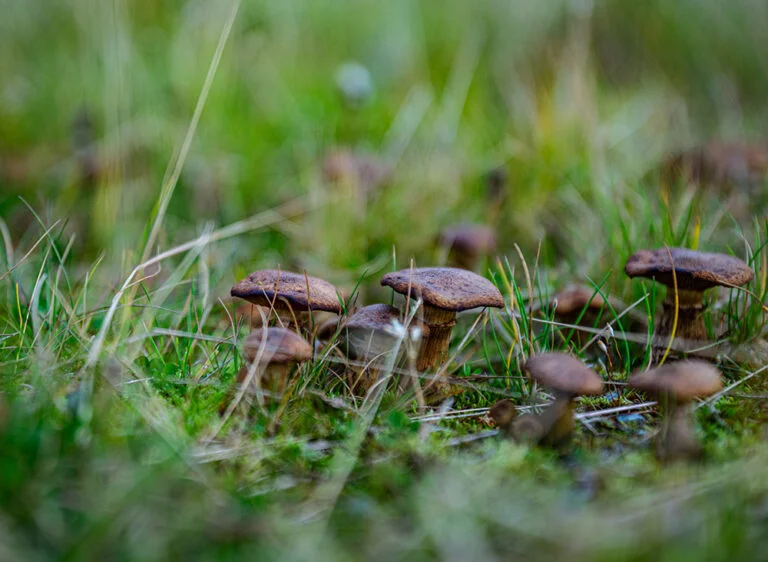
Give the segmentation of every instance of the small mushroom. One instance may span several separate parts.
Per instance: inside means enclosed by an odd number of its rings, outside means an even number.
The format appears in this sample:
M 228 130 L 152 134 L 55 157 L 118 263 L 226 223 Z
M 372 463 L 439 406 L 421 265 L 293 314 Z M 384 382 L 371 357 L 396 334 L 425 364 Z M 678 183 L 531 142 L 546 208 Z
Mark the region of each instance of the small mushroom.
M 508 186 L 508 173 L 506 168 L 501 166 L 497 166 L 488 171 L 485 178 L 486 182 L 487 196 L 489 203 L 495 207 L 501 207 L 507 196 Z
M 313 350 L 310 344 L 303 338 L 293 331 L 278 327 L 256 329 L 247 336 L 244 346 L 244 354 L 247 361 L 250 365 L 258 359 L 260 372 L 255 375 L 260 378 L 260 386 L 278 395 L 283 393 L 290 378 L 291 372 L 296 365 L 311 359 Z M 237 383 L 243 383 L 248 375 L 250 366 L 244 366 L 237 375 Z
M 513 402 L 508 399 L 503 399 L 496 402 L 490 409 L 488 415 L 493 421 L 496 427 L 498 427 L 501 433 L 505 435 L 510 435 L 512 423 L 517 418 L 517 410 Z
M 417 360 L 417 369 L 421 372 L 432 367 L 442 360 L 447 353 L 457 312 L 482 307 L 491 307 L 500 308 L 504 306 L 503 297 L 495 285 L 485 278 L 467 270 L 455 268 L 418 268 L 402 270 L 385 275 L 381 280 L 381 285 L 390 287 L 395 291 L 408 297 L 423 299 L 423 320 L 430 330 L 422 345 Z
M 630 257 L 625 266 L 625 272 L 630 278 L 639 277 L 649 278 L 661 283 L 668 287 L 662 313 L 656 331 L 658 336 L 670 336 L 675 314 L 675 280 L 677 286 L 678 316 L 676 336 L 682 339 L 697 340 L 707 340 L 707 331 L 702 314 L 705 308 L 704 299 L 704 291 L 716 286 L 738 287 L 744 285 L 753 279 L 754 273 L 745 262 L 733 256 L 715 253 L 707 253 L 681 248 L 661 248 L 654 250 L 641 250 Z
M 366 391 L 377 381 L 380 369 L 395 350 L 400 336 L 397 331 L 396 324 L 400 322 L 401 314 L 397 308 L 384 304 L 376 304 L 361 308 L 347 320 L 342 331 L 343 344 L 349 356 L 365 363 L 364 367 L 359 373 L 355 373 L 350 385 L 354 388 L 359 384 L 360 388 Z M 410 328 L 420 330 L 422 339 L 429 335 L 429 327 L 415 319 Z
M 343 322 L 339 316 L 334 318 L 329 318 L 319 323 L 316 328 L 315 333 L 315 337 L 319 340 L 325 342 L 329 341 L 339 332 Z
M 440 246 L 447 249 L 449 265 L 469 270 L 476 271 L 481 260 L 496 251 L 496 234 L 491 227 L 475 224 L 460 224 L 442 230 L 439 237 Z
M 371 154 L 354 152 L 348 148 L 341 147 L 331 150 L 326 156 L 322 164 L 322 174 L 325 181 L 329 184 L 340 186 L 348 185 L 354 187 L 363 199 L 371 197 L 392 179 L 392 167 L 380 158 Z
M 551 302 L 554 310 L 554 317 L 556 321 L 566 324 L 593 327 L 600 319 L 601 314 L 606 307 L 606 303 L 602 296 L 591 289 L 580 286 L 569 286 L 556 294 Z M 583 346 L 593 334 L 576 330 L 575 339 L 579 346 Z
M 662 165 L 662 175 L 666 182 L 671 183 L 680 179 L 688 182 L 722 186 L 733 184 L 744 185 L 756 183 L 764 178 L 768 172 L 768 147 L 764 144 L 749 144 L 741 142 L 712 142 L 707 144 L 679 152 L 670 156 Z
M 80 183 L 85 188 L 90 189 L 94 188 L 98 181 L 102 171 L 98 159 L 94 145 L 96 136 L 94 123 L 90 113 L 84 107 L 76 115 L 72 123 L 72 143 L 75 153 L 75 159 L 77 163 Z
M 576 397 L 586 395 L 600 395 L 603 389 L 603 382 L 599 375 L 576 358 L 565 353 L 551 352 L 530 357 L 523 368 L 535 382 L 553 391 L 555 400 L 545 411 L 536 417 L 542 428 L 541 443 L 555 447 L 558 447 L 566 443 L 570 437 L 575 426 L 573 414 Z
M 629 380 L 629 385 L 633 388 L 656 396 L 665 414 L 661 429 L 656 439 L 656 454 L 660 461 L 695 459 L 701 454 L 701 447 L 694 433 L 695 423 L 692 406 L 694 399 L 708 397 L 722 389 L 721 372 L 709 363 L 697 360 L 688 360 L 665 364 L 653 370 L 633 374 Z
M 295 317 L 302 324 L 299 317 L 306 318 L 310 311 L 326 311 L 338 314 L 342 311 L 338 289 L 328 282 L 318 278 L 281 270 L 260 270 L 252 273 L 232 287 L 231 295 L 268 309 L 273 309 L 279 318 L 291 325 Z

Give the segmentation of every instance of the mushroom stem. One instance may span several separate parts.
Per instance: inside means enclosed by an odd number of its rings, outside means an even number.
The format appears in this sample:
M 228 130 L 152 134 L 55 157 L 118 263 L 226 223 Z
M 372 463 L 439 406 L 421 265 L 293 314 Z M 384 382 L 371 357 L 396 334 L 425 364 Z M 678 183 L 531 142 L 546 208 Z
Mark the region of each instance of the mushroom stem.
M 416 366 L 418 371 L 424 371 L 429 369 L 440 362 L 447 353 L 449 347 L 452 330 L 456 323 L 456 312 L 445 310 L 426 304 L 423 305 L 424 316 L 423 321 L 429 328 L 429 333 L 422 344 L 419 353 Z
M 698 340 L 707 340 L 707 331 L 702 314 L 705 308 L 702 291 L 677 290 L 677 326 L 675 332 L 675 338 Z M 663 304 L 663 312 L 660 319 L 657 331 L 659 336 L 671 336 L 675 315 L 675 290 L 671 286 L 667 291 L 665 300 Z
M 282 394 L 286 388 L 294 364 L 290 363 L 276 363 L 268 365 L 255 374 L 249 388 L 249 392 L 255 390 L 257 377 L 260 377 L 259 386 L 263 389 L 276 395 Z M 248 375 L 249 367 L 245 366 L 237 373 L 237 380 L 238 384 L 242 384 Z
M 543 430 L 542 443 L 554 447 L 562 445 L 567 442 L 575 427 L 575 423 L 573 415 L 575 407 L 575 402 L 572 396 L 566 394 L 558 393 L 555 398 L 555 401 L 538 416 L 538 420 Z
M 359 396 L 364 396 L 378 380 L 380 368 L 377 365 L 369 364 L 362 367 L 349 370 L 348 382 L 352 393 Z
M 669 406 L 665 419 L 655 441 L 655 450 L 657 458 L 663 462 L 670 462 L 678 460 L 691 460 L 699 457 L 702 449 L 695 435 L 694 428 L 693 410 L 690 403 Z
M 480 256 L 464 250 L 459 250 L 452 248 L 449 253 L 448 260 L 448 265 L 451 267 L 456 267 L 472 271 L 477 271 L 477 268 Z
M 507 428 L 506 434 L 510 434 L 514 440 L 520 443 L 526 443 L 535 444 L 541 441 L 545 433 L 545 431 L 541 424 L 540 416 L 536 416 L 531 414 L 525 414 L 514 419 Z

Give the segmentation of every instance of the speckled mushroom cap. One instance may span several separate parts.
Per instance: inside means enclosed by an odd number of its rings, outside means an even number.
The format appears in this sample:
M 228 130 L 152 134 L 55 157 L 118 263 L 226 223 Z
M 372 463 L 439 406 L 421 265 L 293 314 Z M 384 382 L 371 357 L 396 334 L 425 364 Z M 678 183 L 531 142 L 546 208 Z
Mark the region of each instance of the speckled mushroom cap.
M 286 301 L 298 311 L 311 310 L 317 310 L 340 313 L 341 307 L 336 287 L 328 282 L 318 278 L 281 270 L 260 270 L 252 273 L 232 287 L 231 296 L 242 298 L 257 305 L 269 307 L 274 301 L 276 307 L 281 305 Z
M 444 246 L 452 248 L 459 251 L 477 254 L 494 252 L 496 248 L 496 235 L 493 229 L 487 226 L 475 224 L 459 224 L 442 230 L 439 237 L 439 243 Z
M 421 297 L 425 304 L 444 310 L 456 312 L 481 307 L 491 307 L 500 308 L 504 306 L 503 297 L 495 285 L 485 278 L 467 270 L 455 268 L 442 267 L 407 269 L 387 274 L 381 279 L 381 285 L 390 287 L 397 292 L 404 295 L 408 293 L 410 287 L 410 296 L 416 298 Z
M 586 307 L 595 310 L 601 310 L 605 305 L 605 301 L 602 296 L 591 289 L 580 286 L 569 286 L 556 294 L 552 300 L 557 302 L 556 314 L 569 314 L 580 311 Z
M 576 396 L 583 395 L 598 395 L 602 393 L 603 387 L 603 382 L 599 375 L 576 358 L 568 354 L 556 352 L 550 352 L 531 357 L 525 364 L 524 368 L 537 383 L 552 390 Z
M 245 340 L 244 349 L 246 358 L 250 361 L 255 361 L 263 344 L 264 348 L 262 355 L 261 364 L 271 363 L 280 364 L 306 361 L 311 359 L 313 350 L 311 345 L 294 331 L 278 327 L 270 327 L 268 328 L 260 328 L 251 332 Z
M 401 313 L 397 308 L 386 304 L 375 304 L 363 307 L 350 316 L 345 325 L 346 329 L 355 329 L 385 331 L 393 331 L 393 322 L 400 322 Z M 429 327 L 418 319 L 414 319 L 411 323 L 412 328 L 419 327 L 422 331 L 423 335 L 427 335 L 429 331 Z
M 722 389 L 721 372 L 708 362 L 696 360 L 688 360 L 665 364 L 655 369 L 633 374 L 629 380 L 629 385 L 635 389 L 658 395 L 666 395 L 680 402 L 686 402 L 698 398 L 710 396 Z
M 651 278 L 668 286 L 674 286 L 672 274 L 673 264 L 677 280 L 677 287 L 683 290 L 702 291 L 718 285 L 729 286 L 742 286 L 753 279 L 754 273 L 745 262 L 733 256 L 716 253 L 707 253 L 681 248 L 665 248 L 660 248 L 655 250 L 641 250 L 630 257 L 625 266 L 625 272 L 630 278 L 639 277 Z
M 398 336 L 395 330 L 394 322 L 400 322 L 401 313 L 398 309 L 386 304 L 374 304 L 362 308 L 353 314 L 347 321 L 342 332 L 342 337 L 345 337 L 348 346 L 348 350 L 352 355 L 360 357 L 377 355 L 391 351 Z M 420 328 L 422 339 L 427 337 L 429 333 L 429 327 L 417 318 L 410 323 L 410 329 Z

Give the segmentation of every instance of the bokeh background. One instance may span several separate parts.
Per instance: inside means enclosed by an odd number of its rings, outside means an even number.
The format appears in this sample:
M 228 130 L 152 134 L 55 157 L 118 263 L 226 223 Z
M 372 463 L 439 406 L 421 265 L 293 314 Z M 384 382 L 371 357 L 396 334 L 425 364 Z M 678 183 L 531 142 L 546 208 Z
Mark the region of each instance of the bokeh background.
M 732 338 L 746 340 L 762 332 L 766 273 L 764 180 L 739 189 L 666 183 L 660 170 L 669 155 L 714 140 L 764 144 L 768 114 L 768 4 L 763 0 L 475 0 L 0 0 L 0 395 L 0 560 L 316 559 L 320 560 L 525 559 L 685 560 L 755 558 L 764 550 L 768 517 L 765 383 L 700 412 L 710 464 L 661 469 L 644 448 L 611 426 L 597 437 L 585 431 L 576 457 L 565 463 L 546 452 L 488 440 L 466 455 L 458 437 L 484 428 L 447 423 L 430 438 L 397 403 L 383 408 L 355 466 L 345 473 L 344 445 L 357 426 L 356 411 L 323 394 L 322 366 L 302 372 L 303 389 L 276 435 L 264 419 L 221 428 L 218 409 L 240 365 L 228 287 L 252 270 L 279 266 L 328 279 L 365 304 L 391 298 L 377 280 L 393 268 L 444 263 L 446 255 L 434 242 L 443 227 L 465 221 L 493 225 L 517 295 L 546 302 L 552 292 L 572 282 L 589 282 L 629 304 L 646 294 L 643 285 L 622 275 L 623 262 L 638 248 L 671 244 L 752 257 L 758 298 L 735 297 Z M 218 242 L 197 245 L 135 275 L 143 280 L 126 287 L 110 325 L 105 312 L 129 274 L 148 258 L 214 232 Z M 741 365 L 725 363 L 731 381 L 746 375 Z M 524 267 L 536 272 L 536 287 L 525 284 Z M 486 368 L 482 358 L 461 372 Z

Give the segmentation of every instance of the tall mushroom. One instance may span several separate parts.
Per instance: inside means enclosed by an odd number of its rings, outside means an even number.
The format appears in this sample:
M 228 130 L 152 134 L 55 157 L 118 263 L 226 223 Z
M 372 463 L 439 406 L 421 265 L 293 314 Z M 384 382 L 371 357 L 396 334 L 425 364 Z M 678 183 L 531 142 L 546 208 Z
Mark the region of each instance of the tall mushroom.
M 249 365 L 244 366 L 237 375 L 237 383 L 244 383 L 249 373 L 251 364 L 258 360 L 259 373 L 255 374 L 260 378 L 260 386 L 276 394 L 283 393 L 290 378 L 291 372 L 296 365 L 312 358 L 312 346 L 303 338 L 293 331 L 278 327 L 256 329 L 247 336 L 244 346 L 244 355 Z
M 255 271 L 232 287 L 231 295 L 268 309 L 273 309 L 279 318 L 291 324 L 294 319 L 313 311 L 341 312 L 339 290 L 330 283 L 319 278 L 291 272 L 271 269 Z
M 477 271 L 480 260 L 496 251 L 496 235 L 493 228 L 484 225 L 474 224 L 459 224 L 442 230 L 439 237 L 439 244 L 448 250 L 449 265 L 469 270 Z
M 630 278 L 639 277 L 649 278 L 661 283 L 668 287 L 663 306 L 663 312 L 656 328 L 657 336 L 667 336 L 671 335 L 675 314 L 676 293 L 678 304 L 678 315 L 676 336 L 683 339 L 698 340 L 707 340 L 707 331 L 702 314 L 705 308 L 704 292 L 715 286 L 737 287 L 744 285 L 753 279 L 754 273 L 745 262 L 733 256 L 716 253 L 707 253 L 681 248 L 662 248 L 654 250 L 641 250 L 630 257 L 625 266 L 625 272 Z M 677 293 L 673 290 L 676 283 Z
M 366 390 L 376 382 L 380 369 L 395 350 L 400 337 L 395 324 L 400 322 L 401 314 L 397 308 L 384 304 L 376 304 L 361 308 L 349 318 L 342 329 L 341 336 L 345 350 L 350 357 L 365 362 L 365 366 L 360 372 L 355 374 L 355 379 L 361 379 L 351 381 L 353 387 L 359 384 L 362 389 Z M 427 339 L 429 332 L 429 326 L 415 319 L 410 328 L 420 330 L 422 339 Z
M 710 396 L 722 388 L 721 372 L 707 361 L 687 360 L 667 364 L 652 370 L 633 374 L 629 380 L 629 385 L 633 388 L 656 396 L 664 413 L 664 420 L 660 431 L 656 439 L 656 456 L 663 461 L 694 459 L 700 455 L 701 447 L 694 433 L 695 420 L 693 414 L 692 403 L 694 399 Z
M 603 389 L 603 381 L 599 375 L 576 358 L 565 353 L 551 352 L 530 357 L 523 368 L 533 380 L 553 392 L 555 400 L 546 410 L 537 417 L 543 430 L 542 443 L 556 447 L 566 443 L 575 426 L 573 414 L 575 407 L 575 397 L 587 395 L 600 395 Z
M 448 351 L 452 330 L 456 322 L 456 312 L 483 307 L 491 307 L 500 308 L 504 306 L 503 297 L 495 285 L 485 278 L 470 271 L 456 268 L 418 268 L 403 270 L 387 274 L 381 279 L 381 285 L 390 287 L 395 291 L 408 297 L 423 299 L 423 321 L 429 328 L 429 333 L 421 347 L 417 361 L 417 369 L 422 372 L 432 367 L 442 360 Z

